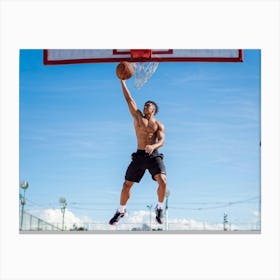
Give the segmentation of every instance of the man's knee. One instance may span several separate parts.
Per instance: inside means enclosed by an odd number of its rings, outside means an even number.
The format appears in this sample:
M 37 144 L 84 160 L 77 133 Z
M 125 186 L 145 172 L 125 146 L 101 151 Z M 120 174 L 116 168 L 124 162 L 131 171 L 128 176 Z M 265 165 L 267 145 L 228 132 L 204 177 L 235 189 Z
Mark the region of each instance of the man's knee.
M 125 180 L 123 184 L 123 190 L 130 190 L 130 189 L 132 186 L 134 182 L 129 181 Z
M 161 173 L 159 174 L 158 174 L 154 176 L 157 182 L 161 185 L 166 185 L 167 179 L 166 174 L 162 173 Z

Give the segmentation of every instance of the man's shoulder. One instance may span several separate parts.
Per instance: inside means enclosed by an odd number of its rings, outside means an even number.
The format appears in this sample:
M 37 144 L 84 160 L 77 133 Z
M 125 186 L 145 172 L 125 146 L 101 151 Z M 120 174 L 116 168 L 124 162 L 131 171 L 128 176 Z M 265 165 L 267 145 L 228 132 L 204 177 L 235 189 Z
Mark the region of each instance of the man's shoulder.
M 140 111 L 142 110 L 137 109 L 136 113 L 137 117 L 141 117 L 144 118 L 144 116 L 142 112 Z
M 158 126 L 159 130 L 164 130 L 164 126 L 160 121 L 156 120 L 156 122 Z

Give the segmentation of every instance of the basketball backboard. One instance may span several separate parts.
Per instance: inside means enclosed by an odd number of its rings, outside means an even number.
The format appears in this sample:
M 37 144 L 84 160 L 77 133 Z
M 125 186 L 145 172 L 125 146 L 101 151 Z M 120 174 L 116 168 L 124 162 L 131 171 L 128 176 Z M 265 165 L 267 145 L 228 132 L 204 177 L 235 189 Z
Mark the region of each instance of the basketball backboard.
M 140 50 L 120 49 L 48 49 L 44 51 L 44 64 L 47 65 L 68 64 L 85 63 L 95 63 L 116 62 L 125 61 L 134 62 L 145 61 L 168 62 L 239 62 L 243 62 L 243 51 L 239 49 L 144 49 Z

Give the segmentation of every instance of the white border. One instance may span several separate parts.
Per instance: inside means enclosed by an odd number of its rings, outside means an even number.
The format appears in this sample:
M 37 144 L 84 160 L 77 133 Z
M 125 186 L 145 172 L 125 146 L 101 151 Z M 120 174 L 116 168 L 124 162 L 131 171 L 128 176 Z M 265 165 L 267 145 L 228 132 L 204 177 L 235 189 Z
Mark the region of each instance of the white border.
M 0 101 L 1 127 L 1 190 L 0 197 L 1 231 L 0 280 L 17 279 L 139 279 L 236 279 L 273 280 L 280 279 L 279 264 L 279 220 L 279 60 L 279 4 L 278 0 L 240 1 L 114 1 L 51 1 L 1 0 L 1 97 Z M 169 48 L 171 44 L 175 48 L 262 48 L 262 235 L 151 235 L 19 235 L 17 218 L 18 198 L 18 94 L 18 57 L 20 48 L 104 48 L 136 46 L 140 48 Z

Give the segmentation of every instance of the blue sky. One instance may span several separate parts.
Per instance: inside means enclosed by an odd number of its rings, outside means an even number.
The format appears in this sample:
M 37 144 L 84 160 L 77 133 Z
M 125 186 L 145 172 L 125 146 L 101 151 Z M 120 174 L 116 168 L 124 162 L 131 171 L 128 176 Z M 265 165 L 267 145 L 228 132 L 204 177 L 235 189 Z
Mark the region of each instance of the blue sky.
M 126 81 L 140 109 L 146 100 L 155 100 L 160 108 L 157 117 L 165 126 L 166 137 L 165 146 L 160 150 L 164 153 L 170 193 L 169 202 L 169 220 L 176 222 L 190 220 L 205 222 L 210 224 L 221 223 L 225 212 L 228 213 L 230 222 L 234 224 L 256 224 L 259 218 L 260 180 L 260 103 L 261 99 L 260 84 L 260 64 L 261 54 L 259 50 L 245 50 L 243 63 L 160 63 L 156 72 L 141 90 L 133 90 L 133 79 Z M 122 94 L 120 84 L 115 75 L 116 63 L 43 66 L 43 50 L 20 50 L 20 180 L 29 181 L 26 210 L 38 215 L 48 209 L 59 209 L 59 197 L 65 197 L 68 203 L 67 210 L 73 215 L 84 221 L 98 221 L 107 222 L 112 216 L 119 204 L 119 196 L 123 181 L 125 171 L 130 161 L 130 154 L 136 150 L 136 140 L 132 120 Z M 157 203 L 156 185 L 147 172 L 140 184 L 135 184 L 128 205 L 128 212 L 133 213 L 148 212 L 147 205 Z

